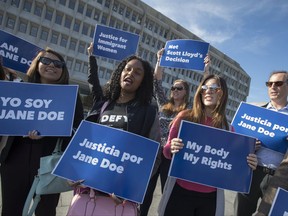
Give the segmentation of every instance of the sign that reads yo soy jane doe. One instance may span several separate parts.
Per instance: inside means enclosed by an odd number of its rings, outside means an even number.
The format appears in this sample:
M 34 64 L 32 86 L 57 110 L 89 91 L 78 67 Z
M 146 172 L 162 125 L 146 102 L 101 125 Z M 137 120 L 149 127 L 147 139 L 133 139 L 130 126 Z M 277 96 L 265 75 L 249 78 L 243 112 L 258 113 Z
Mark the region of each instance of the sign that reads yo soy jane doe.
M 232 125 L 234 126 L 236 132 L 250 136 L 256 137 L 261 141 L 263 146 L 267 148 L 278 152 L 285 153 L 288 147 L 286 139 L 288 132 L 288 115 L 278 112 L 273 111 L 262 107 L 260 107 L 243 102 L 239 106 L 232 121 Z
M 159 147 L 159 143 L 132 133 L 106 126 L 86 121 L 82 122 L 53 172 L 56 175 L 73 181 L 84 180 L 83 184 L 109 194 L 114 193 L 116 196 L 139 203 L 143 202 L 144 197 L 154 164 Z
M 74 85 L 52 85 L 16 82 L 0 81 L 0 135 L 6 135 L 23 136 L 28 135 L 28 131 L 37 130 L 41 136 L 71 136 L 78 86 Z
M 2 56 L 3 60 L 3 64 L 5 67 L 13 69 L 21 72 L 26 73 L 33 59 L 37 54 L 42 49 L 20 38 L 1 30 L 0 31 L 0 55 Z
M 270 211 L 268 216 L 288 216 L 288 204 L 287 206 L 288 200 L 288 191 L 283 189 L 283 188 L 278 187 L 277 191 L 274 198 Z
M 174 155 L 168 176 L 173 176 L 177 178 L 209 186 L 241 192 L 249 192 L 252 175 L 252 169 L 248 166 L 246 157 L 250 153 L 254 152 L 255 140 L 256 139 L 235 133 L 194 123 L 182 121 L 179 133 L 179 136 L 184 144 L 184 148 Z
M 210 44 L 205 42 L 193 40 L 183 39 L 180 39 L 176 40 L 171 40 L 166 42 L 165 49 L 160 61 L 160 66 L 166 67 L 179 68 L 194 70 L 203 71 L 205 66 L 204 61 L 205 56 L 208 54 L 209 45 Z
M 128 32 L 127 32 L 106 26 L 100 25 L 97 24 L 95 28 L 93 54 L 104 57 L 117 60 L 120 61 L 131 55 L 135 55 L 138 45 L 139 39 L 139 35 Z

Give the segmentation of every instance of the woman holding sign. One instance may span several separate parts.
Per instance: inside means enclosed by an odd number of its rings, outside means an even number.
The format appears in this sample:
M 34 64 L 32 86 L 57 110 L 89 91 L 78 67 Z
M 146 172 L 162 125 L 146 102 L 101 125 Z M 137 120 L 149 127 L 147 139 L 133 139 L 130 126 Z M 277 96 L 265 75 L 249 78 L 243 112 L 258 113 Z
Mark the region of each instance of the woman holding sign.
M 8 216 L 17 215 L 22 215 L 22 210 L 31 186 L 35 175 L 37 175 L 41 157 L 51 155 L 55 147 L 57 141 L 59 137 L 41 137 L 36 129 L 28 132 L 27 136 L 22 137 L 18 136 L 10 136 L 7 141 L 7 143 L 1 154 L 1 176 L 2 198 L 2 215 Z M 32 62 L 30 67 L 27 72 L 28 82 L 42 84 L 56 84 L 69 85 L 69 73 L 63 58 L 60 54 L 50 49 L 46 49 L 39 52 Z M 35 215 L 44 216 L 55 216 L 60 194 L 41 195 L 41 200 L 36 209 Z M 83 118 L 83 107 L 80 99 L 78 96 L 74 117 L 73 127 L 77 128 Z M 63 143 L 66 147 L 71 137 L 64 137 Z
M 202 81 L 198 87 L 194 99 L 193 108 L 179 113 L 174 120 L 170 130 L 168 139 L 163 152 L 166 158 L 171 159 L 173 154 L 180 152 L 184 145 L 181 139 L 177 138 L 181 120 L 185 120 L 210 126 L 227 130 L 231 130 L 231 129 L 226 118 L 225 112 L 228 95 L 228 90 L 225 80 L 217 75 L 207 75 Z M 171 216 L 178 215 L 205 216 L 224 215 L 224 192 L 216 188 L 186 181 L 179 179 L 173 182 L 172 178 L 169 178 L 166 183 L 163 195 L 159 207 L 159 215 Z M 257 159 L 255 154 L 250 154 L 247 158 L 248 165 L 253 169 L 255 169 L 257 164 Z
M 110 79 L 102 90 L 99 80 L 97 70 L 97 64 L 95 56 L 92 55 L 93 45 L 92 42 L 88 49 L 89 59 L 89 67 L 88 80 L 92 94 L 94 104 L 92 110 L 87 118 L 87 120 L 131 132 L 158 142 L 160 141 L 160 134 L 159 121 L 156 108 L 151 103 L 153 96 L 153 70 L 150 64 L 146 61 L 136 56 L 132 56 L 128 57 L 121 62 L 119 64 L 112 74 Z M 152 172 L 152 177 L 155 173 L 160 163 L 160 150 Z M 109 118 L 115 116 L 115 118 Z
M 184 80 L 180 79 L 175 80 L 171 86 L 170 95 L 168 99 L 164 92 L 162 85 L 162 81 L 163 69 L 160 65 L 160 60 L 164 51 L 164 47 L 157 52 L 157 61 L 154 72 L 154 93 L 156 97 L 157 102 L 159 111 L 159 116 L 161 136 L 161 152 L 166 142 L 168 137 L 169 131 L 169 124 L 178 113 L 183 110 L 190 108 L 189 103 L 189 87 L 188 83 Z M 157 173 L 150 181 L 145 197 L 143 204 L 141 206 L 141 216 L 147 216 L 153 198 L 153 194 L 156 186 L 159 175 L 160 175 L 161 184 L 161 188 L 162 192 L 166 181 L 169 169 L 171 160 L 165 158 L 163 154 L 161 156 L 161 163 L 157 171 Z

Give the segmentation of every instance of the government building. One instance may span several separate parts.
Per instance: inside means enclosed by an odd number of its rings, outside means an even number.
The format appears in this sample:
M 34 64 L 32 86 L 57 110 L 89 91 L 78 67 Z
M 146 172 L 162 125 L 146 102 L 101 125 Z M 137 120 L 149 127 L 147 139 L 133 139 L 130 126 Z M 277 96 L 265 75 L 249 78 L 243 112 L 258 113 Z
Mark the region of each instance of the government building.
M 96 24 L 101 24 L 133 33 L 138 34 L 140 38 L 137 54 L 148 61 L 154 66 L 157 59 L 156 54 L 159 49 L 165 46 L 166 41 L 176 39 L 190 39 L 204 41 L 191 32 L 146 4 L 139 0 L 0 0 L 0 29 L 23 39 L 41 48 L 50 47 L 63 55 L 70 73 L 71 83 L 79 85 L 80 91 L 87 111 L 91 105 L 87 80 L 88 62 L 87 48 L 93 39 Z M 235 61 L 214 47 L 210 45 L 209 52 L 211 63 L 209 73 L 214 74 L 218 74 L 225 78 L 227 82 L 229 90 L 229 96 L 226 113 L 229 121 L 231 121 L 241 101 L 246 101 L 249 91 L 251 79 L 249 75 L 241 68 L 240 64 Z M 190 83 L 190 101 L 193 102 L 193 97 L 197 87 L 203 76 L 203 72 L 182 69 L 164 68 L 163 85 L 168 96 L 172 84 L 175 79 L 184 79 Z M 115 60 L 99 57 L 97 56 L 99 77 L 102 85 L 109 79 L 113 70 L 119 62 Z

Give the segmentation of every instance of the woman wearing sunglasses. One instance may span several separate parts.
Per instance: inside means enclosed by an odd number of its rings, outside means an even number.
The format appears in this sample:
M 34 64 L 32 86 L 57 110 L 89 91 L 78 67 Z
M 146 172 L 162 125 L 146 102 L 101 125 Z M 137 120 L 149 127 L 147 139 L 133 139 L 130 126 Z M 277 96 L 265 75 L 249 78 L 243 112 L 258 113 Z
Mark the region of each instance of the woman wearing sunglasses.
M 162 56 L 164 51 L 164 47 L 157 52 L 157 58 L 158 60 L 154 72 L 154 94 L 155 94 L 159 111 L 159 116 L 161 135 L 161 152 L 166 142 L 168 137 L 169 131 L 169 124 L 178 113 L 183 110 L 190 108 L 188 98 L 189 100 L 189 86 L 187 82 L 181 79 L 175 80 L 170 90 L 169 98 L 166 97 L 164 90 L 162 86 L 162 82 L 163 68 L 159 64 L 160 59 Z M 147 190 L 143 204 L 141 206 L 141 216 L 147 216 L 153 198 L 153 194 L 156 186 L 159 175 L 160 175 L 161 187 L 162 193 L 166 181 L 170 165 L 171 160 L 165 158 L 162 153 L 161 163 L 157 171 L 157 175 L 150 179 L 150 183 Z
M 22 210 L 35 176 L 37 173 L 40 163 L 40 157 L 51 155 L 55 147 L 58 137 L 43 137 L 35 130 L 29 132 L 27 137 L 14 136 L 10 136 L 7 141 L 6 145 L 1 154 L 0 160 L 1 164 L 1 176 L 2 198 L 2 215 L 16 215 L 22 215 Z M 40 51 L 40 52 L 32 62 L 27 72 L 28 82 L 32 83 L 47 84 L 54 84 L 69 85 L 69 73 L 63 58 L 60 54 L 50 49 Z M 40 216 L 55 216 L 60 194 L 42 195 L 41 200 L 36 209 L 35 215 Z M 83 118 L 83 107 L 79 96 L 78 95 L 76 106 L 73 127 L 77 128 Z M 67 146 L 70 139 L 70 137 L 64 137 L 63 143 L 65 148 Z
M 228 97 L 228 91 L 226 83 L 224 79 L 216 75 L 206 75 L 198 87 L 194 97 L 193 105 L 192 109 L 180 112 L 173 121 L 169 134 L 168 140 L 165 146 L 163 152 L 166 158 L 171 159 L 173 154 L 180 152 L 184 145 L 181 139 L 177 138 L 181 121 L 184 119 L 193 122 L 213 127 L 227 130 L 231 130 L 232 128 L 228 123 L 225 113 L 226 105 Z M 195 183 L 189 182 L 184 180 L 178 179 L 174 182 L 169 179 L 166 184 L 164 193 L 159 206 L 159 215 L 172 216 L 176 215 L 191 216 L 205 216 L 224 215 L 224 191 L 216 188 Z M 257 159 L 255 154 L 250 154 L 247 158 L 248 166 L 255 170 L 257 163 Z

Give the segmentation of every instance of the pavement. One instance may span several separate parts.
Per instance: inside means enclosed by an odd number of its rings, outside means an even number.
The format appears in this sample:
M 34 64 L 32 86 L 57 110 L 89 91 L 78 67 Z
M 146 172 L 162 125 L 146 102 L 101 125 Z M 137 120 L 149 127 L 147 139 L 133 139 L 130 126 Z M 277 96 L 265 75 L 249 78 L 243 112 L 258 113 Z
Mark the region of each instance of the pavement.
M 70 192 L 61 193 L 59 203 L 57 208 L 57 212 L 56 216 L 66 216 L 67 211 L 73 196 L 73 191 L 68 191 Z M 233 204 L 236 193 L 236 192 L 229 191 L 225 191 L 225 216 L 233 216 Z M 158 180 L 158 183 L 154 193 L 153 203 L 152 204 L 149 211 L 148 216 L 158 216 L 157 214 L 157 210 L 158 204 L 161 198 L 161 193 L 160 184 Z M 2 203 L 2 198 L 0 195 L 0 203 Z M 2 208 L 2 204 L 0 204 L 0 213 Z

